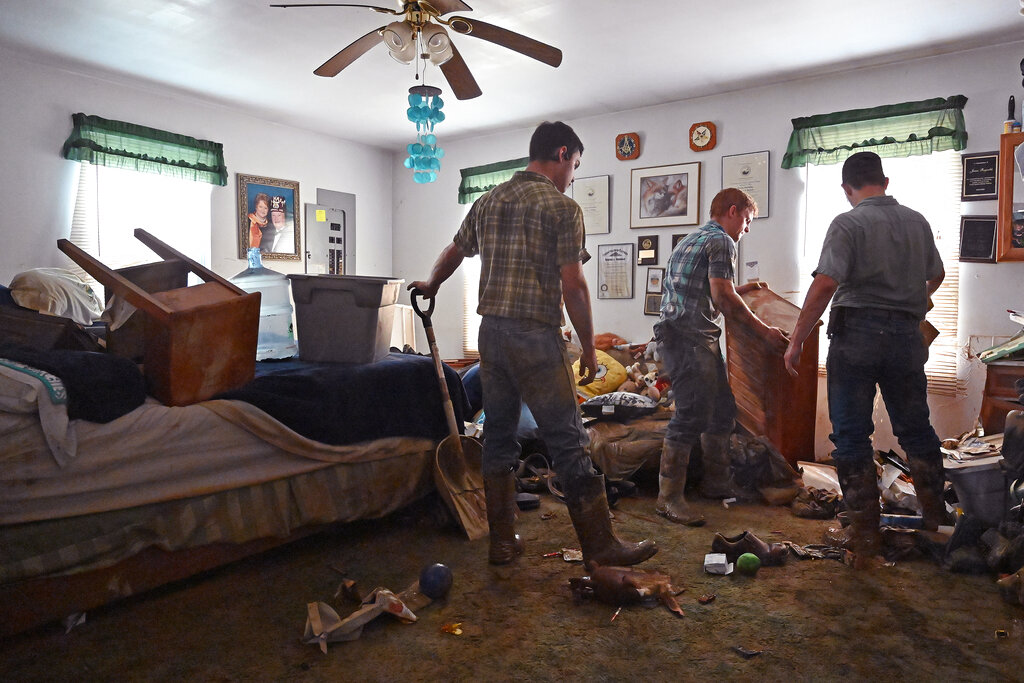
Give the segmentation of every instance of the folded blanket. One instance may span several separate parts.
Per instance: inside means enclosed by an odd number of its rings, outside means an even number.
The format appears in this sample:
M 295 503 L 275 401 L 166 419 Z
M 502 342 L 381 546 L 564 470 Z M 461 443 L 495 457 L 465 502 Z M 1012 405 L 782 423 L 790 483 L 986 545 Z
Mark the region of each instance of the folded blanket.
M 0 346 L 0 356 L 52 374 L 61 379 L 67 391 L 67 413 L 69 419 L 84 419 L 92 422 L 107 423 L 142 405 L 146 398 L 145 380 L 135 363 L 128 359 L 105 353 L 63 350 L 40 350 L 18 345 L 4 344 Z
M 423 437 L 440 440 L 449 434 L 442 402 L 439 381 L 431 358 L 414 354 L 391 353 L 380 361 L 369 364 L 315 363 L 296 360 L 257 362 L 257 377 L 244 387 L 219 394 L 214 398 L 241 400 L 254 405 L 303 436 L 326 444 L 341 445 L 394 436 Z M 460 430 L 470 411 L 468 400 L 457 371 L 444 365 L 448 388 Z

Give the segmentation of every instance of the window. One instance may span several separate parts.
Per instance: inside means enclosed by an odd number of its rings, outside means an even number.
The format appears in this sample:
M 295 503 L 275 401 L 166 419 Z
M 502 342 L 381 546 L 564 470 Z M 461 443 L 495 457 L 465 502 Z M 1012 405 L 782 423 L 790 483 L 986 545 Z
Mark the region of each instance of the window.
M 481 261 L 479 257 L 471 257 L 463 260 L 461 269 L 463 278 L 464 310 L 463 321 L 463 350 L 467 357 L 475 357 L 479 355 L 478 338 L 481 317 L 477 312 L 479 280 L 480 275 Z
M 82 161 L 70 240 L 112 269 L 151 262 L 157 259 L 151 250 L 134 237 L 134 229 L 141 228 L 208 268 L 211 261 L 211 199 L 213 186 L 207 183 L 137 171 L 93 165 Z M 90 284 L 102 290 L 101 286 L 89 277 Z
M 211 238 L 211 185 L 226 185 L 228 175 L 221 144 L 135 124 L 78 113 L 72 115 L 72 131 L 62 147 L 62 157 L 81 163 L 70 240 L 112 269 L 154 261 L 153 253 L 134 237 L 134 229 L 141 228 L 205 266 L 210 266 Z M 99 287 L 91 277 L 77 269 L 91 283 Z
M 962 395 L 965 390 L 965 380 L 958 378 L 957 366 L 958 350 L 957 343 L 960 188 L 962 167 L 959 153 L 952 150 L 916 156 L 883 159 L 883 167 L 890 182 L 888 193 L 901 203 L 922 213 L 930 223 L 946 272 L 944 282 L 932 298 L 935 307 L 927 314 L 927 320 L 938 329 L 939 335 L 932 344 L 926 369 L 930 392 L 945 395 Z M 842 164 L 819 166 L 808 164 L 806 170 L 805 234 L 800 256 L 801 294 L 805 293 L 811 281 L 811 274 L 817 262 L 826 230 L 835 216 L 851 209 L 840 187 Z M 820 369 L 823 373 L 828 341 L 824 331 L 827 325 L 826 310 L 819 343 Z

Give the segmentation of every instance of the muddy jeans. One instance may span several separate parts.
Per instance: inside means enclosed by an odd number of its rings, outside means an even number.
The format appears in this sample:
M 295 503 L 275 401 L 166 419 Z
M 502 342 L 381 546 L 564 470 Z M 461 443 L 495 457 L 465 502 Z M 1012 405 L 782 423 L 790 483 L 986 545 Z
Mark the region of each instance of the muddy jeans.
M 581 420 L 574 379 L 560 328 L 535 321 L 484 315 L 479 331 L 480 369 L 485 417 L 482 468 L 485 475 L 497 475 L 517 466 L 520 449 L 516 436 L 522 402 L 526 403 L 537 422 L 539 434 L 547 448 L 554 469 L 563 483 L 594 472 L 585 449 L 590 442 Z
M 687 335 L 675 333 L 669 329 L 659 325 L 658 339 L 661 344 L 663 368 L 671 383 L 675 407 L 674 412 L 666 428 L 665 438 L 672 442 L 691 446 L 697 443 L 702 433 L 721 435 L 730 435 L 735 425 L 736 402 L 729 386 L 725 364 L 718 342 L 711 349 L 703 340 L 697 341 Z
M 919 329 L 919 321 L 912 315 L 896 311 L 844 308 L 838 324 L 830 324 L 830 343 L 827 362 L 828 406 L 833 429 L 830 438 L 836 447 L 832 457 L 837 461 L 864 461 L 873 457 L 872 435 L 874 427 L 872 416 L 877 385 L 881 392 L 894 434 L 907 455 L 923 455 L 939 451 L 940 443 L 930 422 L 927 400 L 927 383 L 924 367 L 928 354 Z

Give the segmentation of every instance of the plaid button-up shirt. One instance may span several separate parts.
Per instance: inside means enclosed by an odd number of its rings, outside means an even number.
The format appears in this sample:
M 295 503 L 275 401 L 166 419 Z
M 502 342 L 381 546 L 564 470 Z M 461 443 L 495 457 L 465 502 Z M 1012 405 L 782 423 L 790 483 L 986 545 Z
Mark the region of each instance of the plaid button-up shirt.
M 715 343 L 720 335 L 719 319 L 720 315 L 712 300 L 709 278 L 732 279 L 735 271 L 736 244 L 713 219 L 697 231 L 679 242 L 669 258 L 664 282 L 660 325 L 668 324 L 673 330 L 692 335 L 709 343 Z
M 561 265 L 586 260 L 582 211 L 578 204 L 560 192 L 548 178 L 535 172 L 519 171 L 508 181 L 497 186 L 475 202 L 454 238 L 455 243 L 465 256 L 480 255 L 482 260 L 479 287 L 478 314 L 521 319 L 531 319 L 556 326 L 562 323 Z

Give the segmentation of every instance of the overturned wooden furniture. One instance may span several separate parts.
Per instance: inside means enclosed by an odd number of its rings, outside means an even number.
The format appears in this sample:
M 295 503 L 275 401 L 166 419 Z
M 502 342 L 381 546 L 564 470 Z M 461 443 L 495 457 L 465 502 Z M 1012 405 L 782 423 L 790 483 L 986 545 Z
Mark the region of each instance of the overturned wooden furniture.
M 58 247 L 98 281 L 138 309 L 135 315 L 144 315 L 143 368 L 150 394 L 167 405 L 182 406 L 210 398 L 220 392 L 242 386 L 254 378 L 259 319 L 260 293 L 248 293 L 141 229 L 136 229 L 134 235 L 165 261 L 120 271 L 112 270 L 67 240 L 58 240 Z M 190 287 L 182 286 L 162 291 L 151 291 L 146 287 L 156 272 L 194 273 L 205 282 Z M 125 355 L 133 355 L 136 349 L 123 348 Z
M 785 368 L 783 355 L 770 347 L 759 335 L 741 323 L 728 322 L 727 327 L 727 360 L 730 385 L 736 398 L 738 423 L 755 436 L 765 436 L 794 468 L 798 460 L 814 461 L 815 430 L 817 406 L 819 321 L 807 337 L 799 360 L 797 377 L 792 377 Z M 790 336 L 801 310 L 766 287 L 745 293 L 742 297 L 755 315 L 767 324 L 778 328 Z

